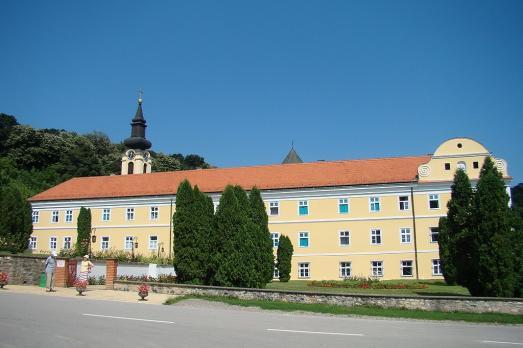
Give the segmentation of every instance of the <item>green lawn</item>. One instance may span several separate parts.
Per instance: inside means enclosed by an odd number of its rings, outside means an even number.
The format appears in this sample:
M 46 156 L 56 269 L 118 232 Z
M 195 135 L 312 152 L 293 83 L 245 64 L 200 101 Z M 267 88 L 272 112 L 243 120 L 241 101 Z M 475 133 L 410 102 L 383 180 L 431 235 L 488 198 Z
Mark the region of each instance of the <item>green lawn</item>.
M 427 281 L 406 280 L 382 281 L 382 283 L 395 283 L 414 284 L 416 283 L 427 286 L 427 288 L 421 289 L 369 289 L 353 288 L 331 287 L 320 287 L 307 285 L 311 282 L 309 281 L 295 280 L 287 283 L 276 281 L 267 284 L 267 289 L 299 291 L 336 293 L 361 294 L 394 295 L 425 296 L 470 296 L 469 292 L 466 288 L 459 286 L 452 286 L 446 285 L 444 281 L 426 280 Z
M 251 300 L 242 300 L 229 297 L 207 296 L 184 296 L 167 300 L 164 304 L 171 305 L 189 299 L 198 299 L 218 302 L 247 307 L 257 307 L 267 310 L 294 311 L 300 311 L 340 315 L 358 315 L 397 318 L 404 318 L 430 320 L 446 320 L 485 323 L 512 324 L 523 324 L 523 315 L 516 315 L 496 313 L 476 313 L 454 312 L 427 311 L 363 306 L 348 307 L 331 305 L 292 303 L 277 301 Z

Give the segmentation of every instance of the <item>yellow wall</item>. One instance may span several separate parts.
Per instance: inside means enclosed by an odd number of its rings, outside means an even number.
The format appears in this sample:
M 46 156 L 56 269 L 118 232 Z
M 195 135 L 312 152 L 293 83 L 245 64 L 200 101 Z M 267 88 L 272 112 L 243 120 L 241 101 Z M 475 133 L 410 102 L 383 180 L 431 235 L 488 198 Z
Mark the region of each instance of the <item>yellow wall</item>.
M 271 200 L 279 203 L 279 215 L 269 215 L 270 232 L 288 236 L 295 248 L 292 263 L 292 279 L 298 279 L 298 263 L 310 262 L 310 279 L 339 279 L 339 262 L 352 262 L 352 276 L 371 277 L 371 261 L 383 261 L 383 279 L 400 279 L 400 261 L 413 260 L 413 279 L 416 274 L 416 249 L 419 279 L 442 279 L 440 275 L 432 275 L 432 260 L 438 259 L 438 244 L 431 241 L 430 229 L 438 226 L 439 218 L 447 213 L 446 205 L 450 197 L 450 188 L 458 162 L 463 161 L 467 164 L 467 172 L 472 179 L 476 179 L 485 158 L 491 154 L 479 143 L 469 138 L 454 138 L 441 144 L 430 161 L 419 168 L 419 181 L 408 184 L 373 185 L 357 187 L 337 187 L 318 190 L 293 190 L 292 197 L 288 197 L 289 191 L 266 191 L 266 205 L 268 214 Z M 158 252 L 148 250 L 148 236 L 157 234 L 159 243 L 163 243 L 164 251 L 163 256 L 167 256 L 172 249 L 169 239 L 171 208 L 170 204 L 159 204 L 159 220 L 150 220 L 150 207 L 155 204 L 136 203 L 140 199 L 106 199 L 97 206 L 91 206 L 92 222 L 98 240 L 91 246 L 94 252 L 99 251 L 103 236 L 110 236 L 110 249 L 123 250 L 126 236 L 137 236 L 138 248 L 133 252 L 145 255 Z M 34 225 L 34 235 L 38 238 L 37 252 L 48 252 L 49 237 L 58 236 L 58 249 L 62 249 L 64 236 L 70 236 L 76 239 L 76 223 L 79 207 L 73 207 L 73 221 L 69 223 L 64 222 L 66 203 L 61 202 L 59 223 L 51 223 L 51 210 L 46 203 L 34 203 L 33 208 L 39 211 L 39 222 Z M 381 229 L 381 245 L 371 245 L 371 229 Z M 401 243 L 400 228 L 411 228 L 411 243 Z M 350 231 L 350 246 L 340 246 L 339 231 Z M 380 212 L 371 212 L 369 197 L 380 197 Z M 299 247 L 299 232 L 309 232 L 309 247 Z M 349 202 L 349 213 L 339 213 L 339 198 L 347 198 Z M 440 207 L 431 210 L 428 197 L 432 194 L 438 194 Z M 399 196 L 409 196 L 409 209 L 405 211 L 399 209 Z M 308 215 L 299 215 L 299 201 L 308 201 Z M 506 161 L 495 159 L 498 168 L 508 177 Z M 103 208 L 111 208 L 111 221 L 102 221 Z M 134 221 L 127 221 L 126 215 L 126 207 L 134 207 Z M 412 212 L 414 206 L 416 216 L 415 235 Z M 411 201 L 411 185 L 414 191 L 414 202 Z M 450 163 L 450 170 L 445 170 L 445 163 Z M 476 160 L 479 168 L 472 168 Z

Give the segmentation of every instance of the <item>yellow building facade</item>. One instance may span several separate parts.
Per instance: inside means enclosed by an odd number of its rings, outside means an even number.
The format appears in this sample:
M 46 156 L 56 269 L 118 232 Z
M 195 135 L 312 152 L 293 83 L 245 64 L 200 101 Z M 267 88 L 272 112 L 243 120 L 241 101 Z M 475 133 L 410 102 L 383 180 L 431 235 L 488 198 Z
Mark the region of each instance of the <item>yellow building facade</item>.
M 172 216 L 176 207 L 176 190 L 180 181 L 187 179 L 211 196 L 216 207 L 219 203 L 220 193 L 227 184 L 239 184 L 248 190 L 253 186 L 260 188 L 266 204 L 270 230 L 276 251 L 279 236 L 287 235 L 294 245 L 291 279 L 331 280 L 354 276 L 387 279 L 442 279 L 438 248 L 438 219 L 446 215 L 453 177 L 457 168 L 463 168 L 475 185 L 485 158 L 491 156 L 505 179 L 508 194 L 510 182 L 506 161 L 493 157 L 483 145 L 469 138 L 455 138 L 443 142 L 432 155 L 398 158 L 289 164 L 249 167 L 72 179 L 31 198 L 33 213 L 33 233 L 29 247 L 36 252 L 71 248 L 76 240 L 77 217 L 81 207 L 91 208 L 93 232 L 97 241 L 91 245 L 93 253 L 102 250 L 118 250 L 145 255 L 172 256 Z

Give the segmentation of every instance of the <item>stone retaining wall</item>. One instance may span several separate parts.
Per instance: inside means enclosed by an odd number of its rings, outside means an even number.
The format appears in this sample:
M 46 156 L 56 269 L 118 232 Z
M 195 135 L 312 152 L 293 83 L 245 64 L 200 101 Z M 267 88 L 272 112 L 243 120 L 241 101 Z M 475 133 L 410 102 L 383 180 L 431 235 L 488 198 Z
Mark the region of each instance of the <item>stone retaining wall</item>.
M 32 256 L 10 255 L 0 255 L 0 272 L 7 272 L 9 276 L 9 284 L 30 284 L 35 285 L 39 284 L 41 272 L 44 272 L 44 264 L 46 257 L 44 256 Z
M 439 311 L 455 311 L 481 313 L 493 312 L 523 315 L 523 299 L 511 298 L 450 297 L 422 296 L 400 296 L 335 294 L 304 292 L 238 288 L 232 288 L 178 284 L 149 283 L 153 292 L 157 293 L 177 295 L 200 295 L 233 297 L 241 299 L 270 300 L 310 304 L 315 303 L 348 306 L 356 306 L 360 305 Z M 136 291 L 141 282 L 121 281 L 114 281 L 114 289 L 122 291 Z

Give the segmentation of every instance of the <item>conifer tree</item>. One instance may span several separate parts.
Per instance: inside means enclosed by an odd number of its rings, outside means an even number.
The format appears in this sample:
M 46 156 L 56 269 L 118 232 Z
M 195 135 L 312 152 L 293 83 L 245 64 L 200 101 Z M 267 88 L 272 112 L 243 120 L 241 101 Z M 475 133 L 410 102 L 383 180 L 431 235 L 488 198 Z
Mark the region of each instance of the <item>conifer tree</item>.
M 225 286 L 252 287 L 257 287 L 257 278 L 255 266 L 251 259 L 255 246 L 251 237 L 254 225 L 249 216 L 249 202 L 246 193 L 239 186 L 235 187 L 229 185 L 225 189 L 220 199 L 220 204 L 215 216 L 215 231 L 213 247 L 216 251 L 213 257 L 213 272 L 211 280 L 211 284 Z
M 470 232 L 473 193 L 469 179 L 467 175 L 462 169 L 458 169 L 455 174 L 453 184 L 451 188 L 451 198 L 447 204 L 448 210 L 447 217 L 440 218 L 438 240 L 440 257 L 442 264 L 444 278 L 448 284 L 463 283 L 463 279 L 469 274 L 471 265 L 471 257 L 468 246 L 471 243 Z
M 251 213 L 251 218 L 257 228 L 255 230 L 256 235 L 254 239 L 256 253 L 253 261 L 256 263 L 256 269 L 259 279 L 258 283 L 259 287 L 263 287 L 273 279 L 274 258 L 272 241 L 268 225 L 268 218 L 264 202 L 261 196 L 261 192 L 255 187 L 253 187 L 250 193 L 249 197 Z
M 195 250 L 195 259 L 194 263 L 197 270 L 198 277 L 192 283 L 204 284 L 208 284 L 211 272 L 210 266 L 212 250 L 211 239 L 213 231 L 214 206 L 211 198 L 199 190 L 198 186 L 195 186 L 193 191 L 194 195 L 193 223 L 194 229 L 194 242 L 193 246 Z
M 90 209 L 81 206 L 77 221 L 77 231 L 76 254 L 79 255 L 84 255 L 88 254 L 89 250 L 89 246 L 91 241 L 91 226 L 92 220 L 91 213 Z
M 17 186 L 13 185 L 8 185 L 0 190 L 0 250 L 6 250 L 14 252 L 21 252 L 27 249 L 28 245 L 28 240 L 32 233 L 32 218 L 31 207 L 22 194 Z
M 290 280 L 291 268 L 291 263 L 293 252 L 293 248 L 292 244 L 290 240 L 287 236 L 283 235 L 279 238 L 279 245 L 277 251 L 277 266 L 279 273 L 279 277 L 280 281 L 284 282 L 288 282 Z
M 188 180 L 185 180 L 179 185 L 176 196 L 175 212 L 173 215 L 173 239 L 174 265 L 177 276 L 177 280 L 182 283 L 192 282 L 195 280 L 204 276 L 196 270 L 200 267 L 195 267 L 196 252 L 194 249 L 194 228 L 193 224 L 194 220 L 194 193 L 191 185 Z
M 476 272 L 472 272 L 467 286 L 472 295 L 479 296 L 502 296 L 509 297 L 514 295 L 513 249 L 511 245 L 508 201 L 510 201 L 505 189 L 505 184 L 500 173 L 496 169 L 491 159 L 487 158 L 482 168 L 473 201 L 473 239 L 475 243 L 469 246 L 472 250 L 472 264 Z

